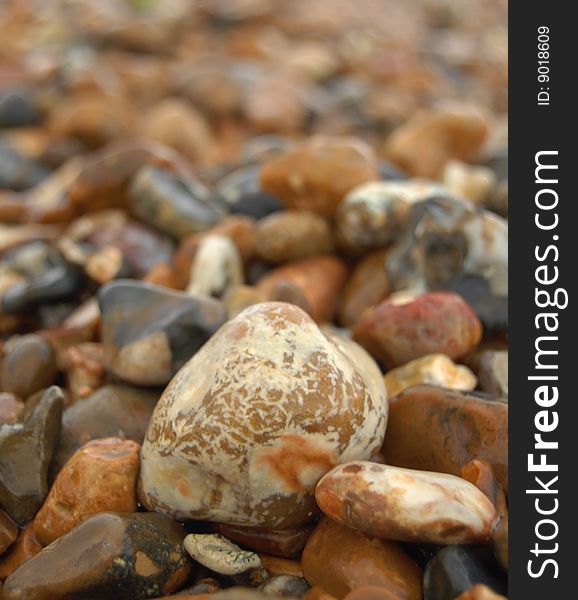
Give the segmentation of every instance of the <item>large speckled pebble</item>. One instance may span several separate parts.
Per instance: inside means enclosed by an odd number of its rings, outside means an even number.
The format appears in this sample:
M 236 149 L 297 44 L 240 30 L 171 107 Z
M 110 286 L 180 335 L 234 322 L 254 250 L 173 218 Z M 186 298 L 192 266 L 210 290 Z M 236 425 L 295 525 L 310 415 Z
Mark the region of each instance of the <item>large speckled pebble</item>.
M 318 136 L 293 149 L 264 163 L 261 172 L 261 183 L 264 190 L 281 199 L 287 208 L 311 210 L 323 216 L 333 217 L 340 203 L 346 194 L 356 186 L 368 181 L 380 179 L 376 158 L 371 148 L 360 140 L 351 138 L 330 138 Z
M 180 371 L 167 387 L 155 409 L 143 446 L 140 481 L 140 498 L 145 507 L 179 517 L 277 529 L 296 527 L 310 520 L 317 511 L 313 495 L 314 487 L 321 476 L 337 464 L 351 460 L 369 458 L 383 440 L 387 418 L 385 390 L 378 368 L 363 350 L 350 341 L 357 351 L 353 356 L 350 348 L 328 339 L 301 309 L 285 303 L 262 303 L 247 309 L 225 324 Z
M 129 597 L 134 600 L 142 600 L 174 591 L 183 585 L 192 569 L 192 564 L 183 547 L 184 529 L 177 523 L 166 516 L 153 513 L 121 513 L 105 512 L 93 516 L 42 550 L 10 575 L 4 584 L 4 600 L 53 600 L 64 598 L 106 598 L 110 600 L 124 600 Z
M 477 345 L 482 335 L 481 323 L 469 305 L 458 295 L 446 292 L 432 292 L 413 297 L 390 297 L 375 307 L 365 311 L 354 330 L 354 339 L 389 368 L 396 367 L 429 354 L 442 353 L 453 359 L 459 358 Z
M 325 514 L 340 523 L 384 539 L 409 542 L 440 544 L 454 544 L 477 543 L 488 541 L 497 517 L 494 505 L 478 488 L 461 478 L 445 474 L 406 469 L 368 462 L 358 461 L 339 466 L 328 473 L 319 481 L 315 494 L 318 504 Z

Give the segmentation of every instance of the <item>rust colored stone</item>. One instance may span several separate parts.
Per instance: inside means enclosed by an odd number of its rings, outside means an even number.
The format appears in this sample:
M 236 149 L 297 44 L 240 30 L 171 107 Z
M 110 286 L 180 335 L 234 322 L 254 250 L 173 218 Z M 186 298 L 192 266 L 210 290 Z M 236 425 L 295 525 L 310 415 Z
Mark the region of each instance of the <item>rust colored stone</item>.
M 32 523 L 21 531 L 16 543 L 0 558 L 0 581 L 3 581 L 11 574 L 23 564 L 37 554 L 42 550 L 42 546 L 36 538 L 33 529 Z
M 152 267 L 143 279 L 144 282 L 173 289 L 179 289 L 177 278 L 174 269 L 170 266 L 164 263 L 158 263 Z
M 375 357 L 382 361 L 390 369 L 429 354 L 442 353 L 453 359 L 457 359 L 476 346 L 482 336 L 482 326 L 477 316 L 467 303 L 457 294 L 446 292 L 432 292 L 411 298 L 389 298 L 373 308 L 367 309 L 355 327 L 353 337 Z
M 76 452 L 64 466 L 56 478 L 44 503 L 34 519 L 34 529 L 37 538 L 42 544 L 46 545 L 58 538 L 94 514 L 107 511 L 124 512 L 135 512 L 137 508 L 136 485 L 139 466 L 139 444 L 133 441 L 116 438 L 105 438 L 89 442 Z
M 474 459 L 466 464 L 460 471 L 460 476 L 476 486 L 491 500 L 495 507 L 499 516 L 507 515 L 507 501 L 503 489 L 496 479 L 491 465 L 485 461 Z
M 490 588 L 483 584 L 477 584 L 472 587 L 461 594 L 456 600 L 508 600 L 503 596 L 495 592 Z
M 422 577 L 420 568 L 401 549 L 397 544 L 369 536 L 335 523 L 324 518 L 318 525 L 306 544 L 302 557 L 302 566 L 305 578 L 310 585 L 320 587 L 340 600 L 356 588 L 369 585 L 383 587 L 407 600 L 422 600 Z
M 321 588 L 317 586 L 313 586 L 303 595 L 302 600 L 336 600 L 334 596 L 327 593 Z
M 346 596 L 345 600 L 401 600 L 405 597 L 399 595 L 391 590 L 383 587 L 373 586 L 363 586 L 358 588 L 357 588 L 351 592 Z
M 276 286 L 282 281 L 286 281 L 301 289 L 309 305 L 309 311 L 314 320 L 319 323 L 333 320 L 339 299 L 339 294 L 347 278 L 347 267 L 343 261 L 335 256 L 326 255 L 318 257 L 309 258 L 289 263 L 273 270 L 258 282 L 257 289 L 269 295 Z
M 0 556 L 2 556 L 7 549 L 15 542 L 19 534 L 19 530 L 15 523 L 0 509 Z
M 367 181 L 380 179 L 375 157 L 369 146 L 357 139 L 347 137 L 337 138 L 319 136 L 264 163 L 261 172 L 261 183 L 263 190 L 281 199 L 287 208 L 311 210 L 323 216 L 333 217 L 341 201 L 348 192 L 358 185 Z
M 382 450 L 388 464 L 404 467 L 459 475 L 463 466 L 475 459 L 486 461 L 492 466 L 497 479 L 507 495 L 508 485 L 508 406 L 503 403 L 490 401 L 467 394 L 440 389 L 428 386 L 418 386 L 404 392 L 389 402 L 390 411 L 386 438 Z
M 287 575 L 298 577 L 303 577 L 302 567 L 298 561 L 264 554 L 259 554 L 262 566 L 268 572 L 270 576 Z
M 359 261 L 353 270 L 344 288 L 338 315 L 341 324 L 350 328 L 354 327 L 365 310 L 380 303 L 390 293 L 390 287 L 385 266 L 385 262 L 388 251 L 384 248 L 367 254 Z

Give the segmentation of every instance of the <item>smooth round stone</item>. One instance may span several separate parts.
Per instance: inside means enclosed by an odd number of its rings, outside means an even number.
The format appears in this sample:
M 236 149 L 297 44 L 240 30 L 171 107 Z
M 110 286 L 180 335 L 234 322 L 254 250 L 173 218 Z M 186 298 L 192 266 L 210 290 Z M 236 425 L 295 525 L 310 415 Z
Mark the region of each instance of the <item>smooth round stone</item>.
M 0 379 L 3 391 L 14 394 L 25 399 L 36 392 L 49 386 L 54 382 L 57 374 L 57 369 L 53 350 L 49 343 L 37 335 L 31 334 L 13 338 L 5 344 Z
M 322 216 L 334 217 L 339 205 L 347 193 L 360 184 L 380 178 L 376 158 L 371 148 L 357 138 L 317 136 L 279 156 L 265 162 L 261 170 L 261 183 L 264 190 L 281 199 L 286 208 L 310 210 Z
M 0 558 L 0 581 L 4 581 L 8 576 L 19 568 L 23 564 L 37 554 L 42 550 L 42 546 L 36 538 L 34 533 L 32 523 L 21 530 L 17 540 Z
M 166 389 L 156 407 L 143 445 L 140 481 L 140 500 L 147 508 L 168 513 L 178 518 L 204 520 L 272 529 L 294 528 L 308 522 L 316 512 L 313 491 L 318 479 L 332 467 L 353 457 L 369 458 L 382 441 L 387 420 L 387 406 L 382 379 L 377 366 L 360 347 L 353 356 L 350 349 L 327 338 L 304 312 L 293 305 L 281 303 L 262 303 L 247 309 L 225 324 L 179 372 Z
M 406 469 L 368 462 L 357 461 L 338 466 L 323 477 L 316 487 L 315 497 L 321 510 L 332 519 L 348 527 L 388 540 L 437 544 L 467 544 L 488 542 L 497 517 L 494 505 L 478 488 L 461 478 L 446 474 Z
M 17 150 L 0 140 L 0 189 L 5 190 L 22 191 L 31 188 L 39 183 L 48 176 L 48 171 L 36 162 L 20 154 Z
M 302 598 L 310 587 L 306 581 L 303 578 L 290 575 L 278 575 L 272 577 L 261 585 L 259 589 L 265 593 L 275 597 L 279 597 Z
M 216 198 L 227 206 L 232 213 L 249 216 L 258 220 L 283 209 L 283 204 L 275 195 L 265 192 L 262 188 L 260 180 L 260 165 L 249 165 L 226 175 L 216 184 L 215 191 Z
M 42 506 L 36 515 L 34 522 L 34 530 L 36 537 L 43 545 L 47 545 L 69 531 L 94 514 L 110 511 L 117 512 L 136 512 L 137 506 L 136 487 L 139 464 L 139 445 L 131 440 L 122 440 L 118 438 L 105 438 L 88 442 L 73 455 L 58 474 Z
M 485 140 L 488 132 L 488 127 L 485 117 L 473 107 L 455 102 L 448 102 L 432 109 L 418 113 L 397 129 L 386 141 L 384 153 L 387 158 L 402 168 L 410 175 L 416 177 L 436 178 L 451 159 L 458 159 L 467 162 L 474 158 Z
M 482 338 L 482 326 L 475 313 L 460 296 L 447 292 L 432 292 L 412 297 L 390 297 L 375 307 L 364 312 L 354 329 L 353 338 L 389 368 L 397 367 L 430 354 L 441 353 L 452 359 L 460 358 L 477 345 Z
M 191 273 L 186 292 L 194 296 L 221 298 L 225 296 L 228 291 L 244 283 L 244 277 L 243 266 L 239 252 L 234 242 L 228 237 L 221 235 L 207 235 L 201 242 L 196 252 L 191 268 Z
M 447 355 L 438 353 L 425 356 L 409 362 L 386 373 L 384 380 L 388 393 L 388 397 L 393 397 L 411 387 L 419 385 L 431 385 L 444 388 L 465 391 L 471 391 L 476 387 L 477 381 L 476 376 L 468 367 L 454 363 Z
M 25 127 L 35 125 L 40 121 L 41 117 L 36 95 L 32 89 L 11 89 L 4 91 L 0 94 L 0 128 L 19 127 Z
M 301 290 L 308 304 L 308 310 L 314 320 L 319 323 L 332 321 L 339 303 L 339 295 L 347 279 L 348 270 L 345 261 L 334 255 L 324 255 L 291 262 L 273 269 L 258 281 L 257 290 L 262 292 L 269 298 L 280 282 L 289 282 Z
M 393 542 L 378 539 L 333 522 L 324 518 L 317 526 L 306 545 L 302 557 L 302 566 L 305 578 L 311 586 L 318 586 L 336 598 L 341 599 L 345 597 L 353 590 L 362 586 L 377 586 L 385 588 L 394 594 L 394 598 L 404 598 L 408 600 L 422 600 L 422 579 L 421 570 L 413 560 L 407 556 L 401 548 Z
M 507 494 L 508 486 L 508 406 L 504 403 L 490 401 L 468 394 L 426 386 L 420 386 L 409 389 L 389 401 L 389 414 L 387 434 L 382 450 L 387 464 L 403 467 L 459 475 L 462 467 L 474 459 L 484 460 L 492 466 L 498 480 Z
M 446 600 L 450 598 L 455 598 L 476 584 L 483 584 L 489 587 L 497 593 L 507 593 L 507 585 L 490 572 L 474 552 L 466 547 L 462 546 L 448 546 L 440 551 L 435 557 L 431 559 L 426 567 L 423 580 L 424 600 Z
M 133 181 L 130 190 L 130 206 L 135 215 L 150 225 L 166 233 L 172 237 L 179 239 L 189 234 L 209 229 L 224 217 L 223 209 L 215 203 L 208 200 L 208 193 L 202 185 L 195 183 L 195 188 L 169 171 L 156 167 L 146 166 L 138 172 Z
M 19 533 L 19 530 L 15 523 L 0 509 L 0 557 L 4 554 L 8 548 L 10 548 L 17 538 Z
M 55 475 L 78 449 L 91 440 L 110 437 L 117 437 L 142 443 L 151 414 L 160 395 L 159 391 L 147 390 L 124 384 L 108 384 L 98 389 L 94 393 L 69 407 L 63 412 L 61 436 L 51 469 L 51 474 Z
M 411 205 L 429 198 L 447 195 L 447 191 L 439 184 L 427 181 L 412 180 L 410 181 L 373 181 L 360 185 L 349 192 L 340 205 L 337 213 L 336 234 L 341 245 L 351 251 L 360 252 L 383 247 L 395 241 L 404 233 L 410 217 Z
M 192 564 L 182 546 L 186 531 L 177 523 L 164 515 L 152 513 L 116 513 L 108 512 L 93 516 L 30 559 L 7 578 L 4 587 L 4 600 L 51 600 L 68 597 L 100 598 L 104 597 L 113 600 L 124 600 L 128 597 L 139 600 L 174 591 L 183 585 L 192 569 Z
M 258 222 L 256 231 L 255 252 L 257 257 L 267 262 L 274 263 L 279 263 L 291 261 L 327 253 L 333 249 L 332 233 L 327 221 L 314 213 L 307 211 L 281 211 L 267 217 Z
M 225 310 L 220 303 L 210 298 L 198 297 L 132 280 L 119 280 L 102 287 L 99 293 L 99 301 L 101 312 L 101 337 L 104 347 L 104 358 L 107 368 L 124 380 L 139 385 L 165 385 L 184 363 L 196 352 L 226 320 Z
M 14 424 L 3 424 L 0 428 L 0 504 L 12 519 L 21 526 L 27 524 L 34 516 L 44 500 L 48 491 L 48 470 L 60 437 L 63 400 L 63 394 L 60 388 L 53 386 L 29 402 Z

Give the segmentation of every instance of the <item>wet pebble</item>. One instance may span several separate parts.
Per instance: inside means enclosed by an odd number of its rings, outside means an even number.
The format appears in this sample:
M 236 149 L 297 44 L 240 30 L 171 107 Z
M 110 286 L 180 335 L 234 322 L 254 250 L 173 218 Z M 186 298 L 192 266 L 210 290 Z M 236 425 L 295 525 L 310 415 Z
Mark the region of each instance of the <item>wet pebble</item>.
M 473 485 L 461 478 L 445 474 L 407 469 L 360 461 L 340 465 L 325 475 L 318 483 L 315 494 L 317 502 L 323 512 L 337 522 L 368 534 L 389 540 L 431 544 L 467 544 L 488 542 L 497 517 L 495 507 L 485 495 Z
M 168 386 L 156 407 L 143 445 L 140 481 L 140 500 L 147 508 L 161 511 L 179 518 L 190 518 L 275 529 L 296 527 L 307 523 L 316 512 L 313 490 L 318 479 L 333 466 L 348 457 L 367 458 L 379 447 L 385 430 L 387 411 L 383 382 L 376 366 L 368 355 L 351 341 L 354 351 L 327 338 L 303 311 L 292 305 L 281 303 L 263 303 L 249 308 L 225 324 L 181 370 Z
M 53 600 L 66 597 L 105 597 L 111 600 L 123 600 L 128 596 L 136 600 L 154 597 L 160 593 L 168 594 L 182 586 L 192 569 L 192 565 L 182 546 L 185 533 L 181 526 L 166 516 L 152 513 L 116 513 L 108 512 L 93 516 L 40 552 L 21 566 L 4 582 L 4 600 Z
M 104 347 L 104 360 L 107 368 L 123 380 L 139 385 L 165 385 L 177 371 L 209 338 L 224 322 L 226 317 L 225 311 L 221 304 L 212 299 L 193 296 L 144 283 L 131 280 L 118 280 L 101 288 L 99 295 L 101 314 L 101 334 Z
M 357 323 L 353 332 L 354 339 L 389 368 L 396 367 L 429 354 L 442 353 L 453 359 L 460 358 L 477 345 L 482 335 L 482 327 L 476 315 L 464 300 L 456 294 L 444 292 L 431 292 L 414 297 L 413 295 L 391 297 L 365 312 Z
M 139 464 L 139 453 L 140 447 L 136 442 L 114 438 L 105 438 L 88 442 L 71 457 L 59 473 L 52 485 L 44 503 L 34 518 L 34 530 L 36 537 L 42 545 L 47 545 L 75 527 L 92 515 L 103 512 L 135 512 L 137 507 L 136 487 Z
M 19 525 L 24 525 L 34 518 L 48 491 L 48 469 L 58 443 L 61 429 L 61 421 L 63 402 L 63 394 L 60 388 L 52 386 L 37 398 L 31 399 L 15 423 L 0 425 L 0 504 L 12 519 Z

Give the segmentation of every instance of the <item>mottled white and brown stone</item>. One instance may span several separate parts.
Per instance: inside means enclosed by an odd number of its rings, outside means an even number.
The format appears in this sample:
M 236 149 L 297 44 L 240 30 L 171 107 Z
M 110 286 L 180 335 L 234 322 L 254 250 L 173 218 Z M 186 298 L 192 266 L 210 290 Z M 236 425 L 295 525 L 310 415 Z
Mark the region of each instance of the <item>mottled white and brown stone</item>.
M 250 307 L 225 324 L 179 372 L 167 387 L 155 409 L 143 446 L 140 480 L 140 499 L 146 508 L 178 517 L 276 529 L 297 527 L 309 521 L 317 510 L 312 492 L 319 478 L 337 464 L 370 457 L 383 441 L 387 418 L 387 403 L 382 377 L 372 359 L 355 342 L 327 338 L 307 314 L 293 304 L 267 302 Z
M 485 542 L 489 540 L 497 518 L 495 506 L 478 488 L 463 479 L 450 475 L 402 468 L 361 461 L 356 461 L 336 467 L 319 481 L 315 494 L 318 505 L 332 519 L 346 526 L 389 540 L 450 545 Z

